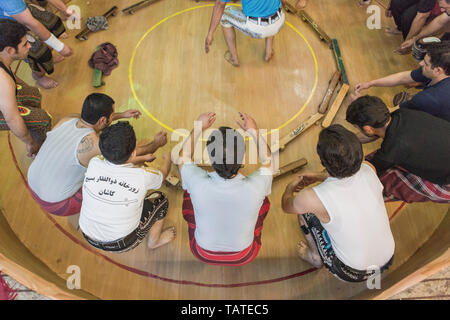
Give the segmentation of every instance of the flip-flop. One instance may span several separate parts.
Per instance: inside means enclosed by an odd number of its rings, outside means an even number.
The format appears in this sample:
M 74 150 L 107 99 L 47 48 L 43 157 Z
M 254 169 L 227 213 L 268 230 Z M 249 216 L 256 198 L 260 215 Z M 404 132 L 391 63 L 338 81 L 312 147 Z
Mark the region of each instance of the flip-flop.
M 229 63 L 235 67 L 239 67 L 239 64 L 235 64 L 232 59 L 232 57 L 230 51 L 227 50 L 224 55 L 225 60 L 229 62 Z

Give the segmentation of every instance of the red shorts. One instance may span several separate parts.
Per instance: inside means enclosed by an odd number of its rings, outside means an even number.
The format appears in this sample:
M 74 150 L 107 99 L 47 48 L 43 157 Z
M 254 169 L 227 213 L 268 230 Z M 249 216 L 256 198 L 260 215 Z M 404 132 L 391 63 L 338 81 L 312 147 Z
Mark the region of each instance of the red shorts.
M 267 197 L 265 199 L 260 209 L 254 233 L 254 239 L 251 245 L 242 251 L 236 252 L 216 252 L 202 249 L 197 243 L 194 236 L 196 227 L 194 212 L 189 193 L 185 190 L 184 195 L 184 199 L 182 209 L 183 218 L 187 220 L 191 251 L 196 258 L 205 263 L 213 265 L 232 266 L 239 266 L 244 265 L 252 261 L 257 255 L 261 247 L 261 234 L 264 220 L 267 215 L 270 208 L 270 203 Z
M 69 216 L 80 213 L 82 201 L 82 187 L 71 197 L 62 201 L 54 203 L 47 202 L 39 198 L 39 196 L 33 192 L 31 188 L 29 188 L 32 196 L 35 200 L 41 207 L 45 211 L 58 216 Z

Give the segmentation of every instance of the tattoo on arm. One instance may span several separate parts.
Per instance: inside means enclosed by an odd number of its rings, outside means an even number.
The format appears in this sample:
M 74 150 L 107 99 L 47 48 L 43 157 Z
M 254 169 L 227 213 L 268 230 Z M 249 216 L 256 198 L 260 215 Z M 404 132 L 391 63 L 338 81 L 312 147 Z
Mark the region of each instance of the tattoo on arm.
M 81 141 L 77 151 L 78 154 L 80 154 L 88 152 L 92 150 L 94 145 L 92 139 L 89 138 L 89 136 L 85 136 Z

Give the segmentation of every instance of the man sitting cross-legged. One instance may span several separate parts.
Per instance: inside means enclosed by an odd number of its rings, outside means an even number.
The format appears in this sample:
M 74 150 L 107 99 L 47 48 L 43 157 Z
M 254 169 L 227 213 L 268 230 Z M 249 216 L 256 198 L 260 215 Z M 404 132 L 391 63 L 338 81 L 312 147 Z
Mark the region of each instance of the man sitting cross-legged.
M 171 161 L 169 152 L 163 155 L 163 163 L 159 171 L 148 167 L 138 167 L 133 164 L 139 162 L 137 158 L 136 137 L 132 126 L 127 122 L 119 122 L 103 130 L 100 136 L 99 146 L 103 156 L 94 157 L 89 163 L 83 185 L 83 200 L 80 217 L 80 228 L 86 240 L 93 246 L 99 249 L 118 253 L 128 251 L 138 246 L 149 233 L 148 247 L 153 250 L 175 239 L 175 228 L 171 227 L 161 231 L 168 208 L 168 200 L 162 192 L 156 191 L 148 194 L 149 190 L 160 188 L 170 171 Z
M 245 142 L 243 137 L 234 129 L 223 127 L 213 131 L 208 139 L 207 146 L 210 159 L 215 172 L 209 173 L 192 162 L 192 150 L 202 134 L 201 131 L 209 128 L 215 120 L 215 114 L 211 112 L 200 115 L 197 121 L 201 122 L 202 130 L 194 130 L 185 142 L 181 151 L 182 155 L 179 165 L 184 190 L 183 215 L 188 224 L 190 247 L 194 256 L 204 263 L 215 265 L 234 266 L 240 266 L 251 262 L 257 255 L 261 246 L 261 234 L 264 220 L 270 208 L 270 203 L 267 197 L 271 193 L 272 175 L 272 161 L 269 147 L 259 132 L 254 120 L 244 113 L 240 114 L 244 124 L 238 122 L 241 128 L 250 134 L 257 146 L 262 165 L 259 170 L 248 176 L 244 176 L 240 173 L 245 153 Z
M 358 137 L 362 143 L 372 142 L 379 138 L 383 139 L 380 149 L 365 158 L 375 166 L 384 188 L 383 192 L 386 201 L 424 202 L 428 201 L 444 203 L 450 203 L 450 122 L 433 116 L 421 111 L 405 109 L 399 109 L 391 113 L 380 98 L 372 96 L 363 96 L 351 103 L 347 109 L 346 120 L 359 130 Z
M 235 67 L 239 67 L 239 60 L 236 45 L 236 37 L 235 28 L 243 33 L 253 38 L 260 39 L 265 38 L 266 49 L 265 54 L 265 61 L 269 61 L 273 55 L 273 41 L 274 37 L 284 25 L 285 16 L 281 8 L 281 0 L 267 0 L 263 1 L 257 0 L 242 0 L 242 9 L 234 6 L 225 6 L 231 0 L 216 0 L 212 15 L 209 31 L 205 41 L 205 52 L 208 53 L 213 41 L 215 31 L 220 23 L 222 26 L 225 39 L 228 49 L 225 54 L 225 59 Z
M 308 243 L 300 242 L 297 248 L 299 257 L 318 268 L 323 265 L 334 275 L 339 279 L 350 282 L 357 282 L 364 281 L 375 272 L 385 270 L 392 264 L 395 245 L 382 195 L 382 186 L 373 167 L 367 163 L 363 163 L 363 153 L 361 144 L 355 134 L 347 130 L 340 125 L 333 125 L 320 132 L 317 149 L 320 159 L 325 168 L 323 173 L 303 173 L 287 186 L 282 198 L 282 207 L 285 212 L 298 214 L 299 221 L 303 232 Z M 305 187 L 317 182 L 322 183 L 311 188 Z
M 82 197 L 81 189 L 85 173 L 90 160 L 101 153 L 98 144 L 98 133 L 111 124 L 112 121 L 124 118 L 139 117 L 140 113 L 136 110 L 131 110 L 121 113 L 114 113 L 114 100 L 105 94 L 95 93 L 88 96 L 84 102 L 81 115 L 70 115 L 60 120 L 53 130 L 47 134 L 47 138 L 29 169 L 28 174 L 28 183 L 34 198 L 46 212 L 61 216 L 69 216 L 80 212 Z M 150 161 L 154 158 L 152 153 L 167 142 L 166 133 L 159 133 L 153 142 L 145 146 L 138 148 L 138 154 L 143 156 L 138 161 Z

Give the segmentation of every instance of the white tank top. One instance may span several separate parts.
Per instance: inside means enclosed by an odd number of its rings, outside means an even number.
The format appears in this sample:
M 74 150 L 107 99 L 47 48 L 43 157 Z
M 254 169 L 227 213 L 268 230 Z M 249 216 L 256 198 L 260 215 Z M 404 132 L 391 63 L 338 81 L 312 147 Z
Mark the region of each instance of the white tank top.
M 94 131 L 92 128 L 77 128 L 76 125 L 79 119 L 75 118 L 64 123 L 57 128 L 47 133 L 47 137 L 28 171 L 28 183 L 30 187 L 42 200 L 53 203 L 64 200 L 74 195 L 82 186 L 85 173 L 87 168 L 80 164 L 77 155 L 77 149 L 82 139 Z
M 336 255 L 343 263 L 357 270 L 365 270 L 372 266 L 382 267 L 394 254 L 395 245 L 389 222 L 388 216 L 382 194 L 383 187 L 376 174 L 370 166 L 363 163 L 359 171 L 351 177 L 340 179 L 330 177 L 321 184 L 313 188 L 326 209 L 330 218 L 330 222 L 322 224 L 327 232 Z

